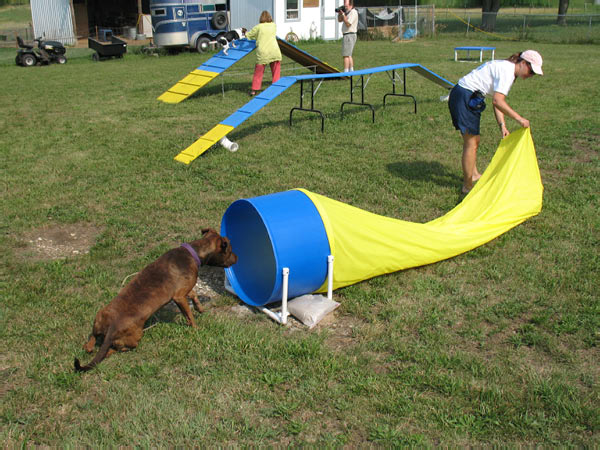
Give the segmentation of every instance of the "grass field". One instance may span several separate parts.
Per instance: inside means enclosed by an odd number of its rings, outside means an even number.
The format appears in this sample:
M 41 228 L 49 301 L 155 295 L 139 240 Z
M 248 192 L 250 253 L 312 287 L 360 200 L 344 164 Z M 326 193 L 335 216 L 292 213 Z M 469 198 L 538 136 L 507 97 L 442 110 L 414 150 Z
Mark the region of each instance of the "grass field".
M 358 446 L 523 444 L 599 446 L 600 362 L 599 245 L 600 47 L 497 42 L 497 58 L 534 46 L 543 54 L 545 76 L 516 82 L 507 100 L 530 121 L 545 190 L 542 213 L 478 249 L 446 261 L 369 280 L 333 293 L 342 306 L 311 332 L 296 323 L 289 327 L 278 326 L 263 315 L 248 313 L 223 288 L 222 270 L 201 269 L 199 286 L 207 312 L 197 316 L 198 330 L 189 329 L 181 315 L 167 308 L 152 318 L 137 350 L 113 356 L 84 376 L 72 372 L 73 357 L 90 360 L 82 349 L 97 310 L 112 299 L 127 277 L 178 243 L 198 237 L 203 226 L 219 227 L 223 211 L 236 199 L 301 187 L 382 215 L 422 223 L 445 214 L 461 200 L 460 136 L 451 126 L 443 89 L 409 72 L 406 88 L 419 100 L 418 115 L 401 99 L 381 108 L 381 97 L 392 88 L 385 74 L 372 77 L 365 98 L 376 106 L 376 122 L 360 107 L 340 118 L 339 105 L 348 98 L 348 82 L 324 82 L 315 103 L 327 115 L 323 134 L 317 118 L 298 115 L 292 128 L 288 124 L 289 109 L 298 103 L 298 87 L 289 90 L 229 135 L 241 148 L 236 154 L 215 146 L 188 167 L 174 161 L 172 157 L 247 101 L 254 55 L 235 66 L 236 75 L 224 77 L 224 96 L 218 79 L 180 105 L 164 105 L 155 98 L 210 56 L 190 53 L 155 58 L 129 53 L 124 59 L 93 63 L 85 52 L 69 49 L 65 66 L 21 68 L 14 65 L 14 49 L 0 49 L 1 246 L 0 285 L 0 440 L 7 445 L 97 446 L 250 445 Z M 454 82 L 476 64 L 453 62 L 454 39 L 439 38 L 408 43 L 358 42 L 355 52 L 356 68 L 415 61 Z M 479 168 L 484 169 L 501 139 L 490 110 L 483 118 Z M 339 66 L 339 43 L 303 44 L 304 50 Z M 284 75 L 295 72 L 285 59 Z

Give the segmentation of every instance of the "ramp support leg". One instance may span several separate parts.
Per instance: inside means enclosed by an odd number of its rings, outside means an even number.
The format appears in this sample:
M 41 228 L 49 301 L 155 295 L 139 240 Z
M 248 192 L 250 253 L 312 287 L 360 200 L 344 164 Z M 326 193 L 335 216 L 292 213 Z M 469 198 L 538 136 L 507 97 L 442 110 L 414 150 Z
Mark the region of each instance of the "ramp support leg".
M 324 116 L 322 112 L 318 110 L 314 109 L 314 97 L 315 93 L 314 84 L 314 79 L 310 79 L 311 87 L 311 97 L 310 102 L 311 104 L 309 109 L 303 107 L 304 89 L 304 80 L 300 80 L 300 107 L 295 107 L 290 110 L 289 123 L 292 127 L 292 116 L 294 111 L 303 111 L 316 113 L 320 115 L 321 119 L 321 132 L 324 132 Z
M 386 98 L 389 96 L 408 97 L 413 99 L 414 105 L 414 113 L 417 114 L 417 102 L 415 97 L 406 93 L 406 69 L 403 69 L 403 94 L 396 93 L 396 77 L 395 68 L 392 71 L 392 92 L 384 95 L 383 100 L 383 106 L 385 109 L 386 102 Z
M 362 75 L 360 76 L 361 82 L 360 86 L 361 90 L 361 102 L 354 102 L 353 93 L 353 76 L 350 76 L 350 102 L 343 102 L 341 106 L 341 113 L 342 119 L 344 112 L 344 105 L 352 105 L 367 106 L 371 109 L 372 115 L 372 121 L 374 124 L 375 118 L 375 112 L 374 107 L 370 104 L 364 102 L 364 88 L 365 90 L 364 76 Z

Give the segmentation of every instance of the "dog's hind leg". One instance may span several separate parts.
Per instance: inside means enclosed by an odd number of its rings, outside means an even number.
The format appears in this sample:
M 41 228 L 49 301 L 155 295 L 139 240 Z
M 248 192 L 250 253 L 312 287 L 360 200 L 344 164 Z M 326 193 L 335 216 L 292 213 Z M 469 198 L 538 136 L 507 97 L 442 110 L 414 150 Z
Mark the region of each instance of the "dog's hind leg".
M 91 353 L 94 349 L 96 342 L 96 336 L 92 334 L 93 335 L 90 335 L 88 342 L 83 346 L 84 350 L 88 353 Z

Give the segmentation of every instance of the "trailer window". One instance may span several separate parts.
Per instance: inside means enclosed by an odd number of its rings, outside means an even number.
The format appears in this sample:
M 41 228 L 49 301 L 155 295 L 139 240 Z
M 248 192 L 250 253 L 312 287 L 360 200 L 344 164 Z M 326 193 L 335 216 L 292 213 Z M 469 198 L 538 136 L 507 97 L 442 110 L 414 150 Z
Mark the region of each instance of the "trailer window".
M 289 21 L 296 21 L 300 20 L 299 7 L 299 1 L 297 0 L 286 0 L 286 20 Z
M 215 5 L 203 5 L 202 8 L 203 11 L 207 12 L 211 11 L 215 11 Z
M 160 8 L 162 9 L 153 9 L 151 12 L 152 16 L 165 16 L 166 14 L 166 9 Z

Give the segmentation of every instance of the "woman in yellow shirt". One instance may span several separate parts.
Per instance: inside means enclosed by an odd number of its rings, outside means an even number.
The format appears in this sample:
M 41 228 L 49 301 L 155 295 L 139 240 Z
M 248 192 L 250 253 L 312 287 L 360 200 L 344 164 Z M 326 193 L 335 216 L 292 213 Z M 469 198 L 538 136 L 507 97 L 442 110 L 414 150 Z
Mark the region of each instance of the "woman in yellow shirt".
M 267 11 L 262 11 L 259 21 L 260 23 L 246 33 L 247 39 L 256 40 L 257 50 L 257 61 L 252 82 L 252 89 L 250 95 L 253 96 L 261 89 L 263 75 L 267 64 L 270 65 L 272 76 L 272 83 L 275 83 L 280 77 L 282 55 L 277 42 L 276 33 L 276 26 L 273 22 L 271 14 Z

